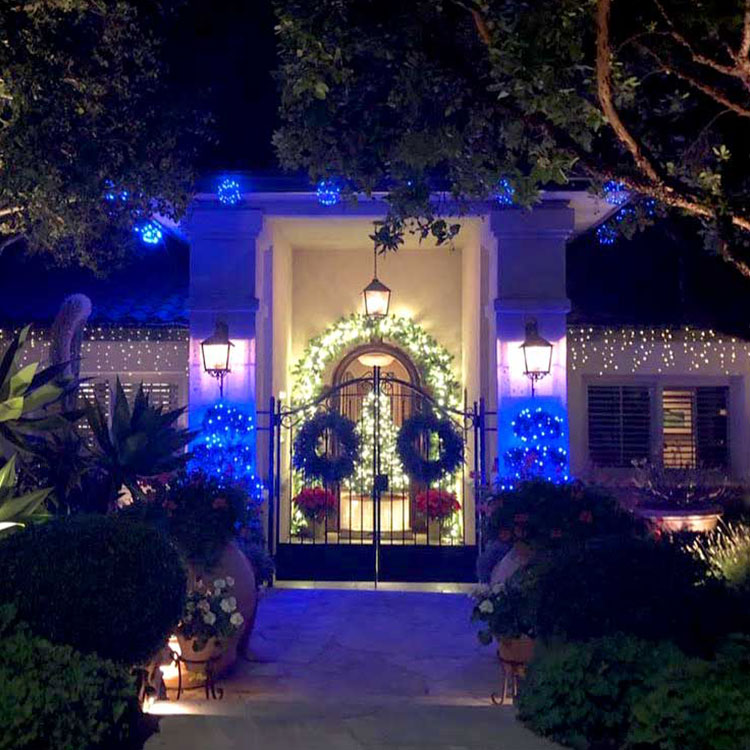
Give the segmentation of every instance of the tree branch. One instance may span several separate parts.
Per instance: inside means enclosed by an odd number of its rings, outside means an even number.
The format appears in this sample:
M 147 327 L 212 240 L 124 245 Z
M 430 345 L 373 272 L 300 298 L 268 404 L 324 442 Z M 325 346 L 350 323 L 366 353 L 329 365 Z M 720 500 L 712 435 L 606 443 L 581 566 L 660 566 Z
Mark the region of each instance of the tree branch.
M 600 105 L 606 118 L 618 139 L 622 142 L 631 154 L 638 168 L 654 183 L 662 184 L 662 180 L 655 167 L 622 121 L 614 105 L 612 91 L 612 53 L 610 40 L 609 25 L 611 6 L 612 0 L 597 0 L 596 68 L 597 94 Z
M 738 53 L 738 62 L 743 61 L 747 62 L 750 51 L 750 0 L 745 0 L 745 10 L 743 22 L 743 31 L 741 44 Z

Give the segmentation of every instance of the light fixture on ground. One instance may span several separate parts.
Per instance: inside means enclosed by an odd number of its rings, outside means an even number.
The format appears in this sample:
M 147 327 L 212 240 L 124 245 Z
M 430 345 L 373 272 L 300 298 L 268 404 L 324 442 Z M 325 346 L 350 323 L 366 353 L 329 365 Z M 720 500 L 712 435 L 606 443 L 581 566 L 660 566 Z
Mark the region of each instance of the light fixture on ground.
M 223 384 L 225 376 L 230 372 L 230 355 L 231 349 L 234 345 L 228 338 L 228 325 L 222 321 L 216 321 L 215 332 L 201 343 L 204 371 L 219 380 L 220 396 L 223 397 Z
M 526 322 L 525 339 L 521 347 L 524 358 L 524 372 L 531 382 L 532 397 L 535 395 L 536 382 L 550 373 L 553 345 L 539 334 L 536 318 Z
M 377 278 L 377 251 L 374 251 L 374 275 L 372 280 L 363 291 L 363 296 L 366 317 L 374 322 L 388 316 L 391 294 L 391 290 Z

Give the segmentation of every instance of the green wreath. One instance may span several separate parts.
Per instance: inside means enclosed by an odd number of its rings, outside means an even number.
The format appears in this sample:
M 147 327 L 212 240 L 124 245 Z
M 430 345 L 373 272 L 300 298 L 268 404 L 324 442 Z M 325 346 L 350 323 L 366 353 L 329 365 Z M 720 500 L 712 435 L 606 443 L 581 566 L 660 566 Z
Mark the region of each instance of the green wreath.
M 321 412 L 305 422 L 295 437 L 293 460 L 294 468 L 304 473 L 306 479 L 317 479 L 327 483 L 338 483 L 352 475 L 359 456 L 359 437 L 355 430 L 355 425 L 353 421 L 335 412 Z M 318 454 L 318 443 L 328 430 L 338 446 L 337 455 L 333 456 Z
M 434 412 L 419 412 L 405 420 L 398 435 L 396 447 L 398 456 L 407 475 L 413 480 L 429 485 L 445 476 L 453 473 L 462 465 L 464 457 L 464 440 L 456 429 L 450 419 L 438 417 Z M 420 453 L 419 446 L 430 433 L 438 434 L 440 442 L 440 458 L 430 460 Z

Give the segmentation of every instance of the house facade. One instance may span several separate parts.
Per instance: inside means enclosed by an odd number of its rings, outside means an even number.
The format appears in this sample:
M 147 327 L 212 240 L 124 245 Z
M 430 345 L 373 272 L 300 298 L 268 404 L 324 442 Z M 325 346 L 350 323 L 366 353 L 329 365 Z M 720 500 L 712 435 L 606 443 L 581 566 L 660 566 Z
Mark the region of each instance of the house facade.
M 181 226 L 170 228 L 190 249 L 182 287 L 169 293 L 183 303 L 165 311 L 156 286 L 149 297 L 155 312 L 97 317 L 96 310 L 114 294 L 126 296 L 169 275 L 176 261 L 167 258 L 154 272 L 128 282 L 133 290 L 99 291 L 81 355 L 86 388 L 106 400 L 118 373 L 131 389 L 142 380 L 161 404 L 187 407 L 189 423 L 199 428 L 220 399 L 218 380 L 206 371 L 201 344 L 225 323 L 232 346 L 222 399 L 253 421 L 254 470 L 265 489 L 269 537 L 283 577 L 358 580 L 472 580 L 479 533 L 476 521 L 482 486 L 494 481 L 509 485 L 532 472 L 560 482 L 571 476 L 627 484 L 634 462 L 646 460 L 669 467 L 706 467 L 743 482 L 750 474 L 750 342 L 705 328 L 599 325 L 568 321 L 566 250 L 569 241 L 606 221 L 618 208 L 582 189 L 546 193 L 531 211 L 495 202 L 473 205 L 458 217 L 462 229 L 452 246 L 435 246 L 407 235 L 400 251 L 379 257 L 375 271 L 371 238 L 373 222 L 385 214 L 381 196 L 350 203 L 298 186 L 244 178 L 228 202 L 212 184 L 197 194 Z M 435 478 L 406 471 L 398 447 L 399 435 L 413 416 L 430 411 L 452 425 L 461 442 L 461 461 Z M 347 475 L 310 479 L 300 458 L 300 433 L 316 414 L 332 412 L 354 424 L 359 445 Z M 523 347 L 529 322 L 552 347 L 546 375 L 532 383 L 527 375 Z M 363 312 L 362 290 L 375 276 L 391 290 L 388 316 L 373 323 Z M 318 487 L 327 510 L 305 516 L 303 490 Z M 346 453 L 340 437 L 325 429 L 318 436 L 331 456 Z M 44 358 L 47 333 L 39 320 L 29 356 Z M 459 507 L 443 517 L 429 509 L 439 491 Z M 414 448 L 426 462 L 440 457 L 444 439 Z M 66 292 L 80 291 L 72 280 Z

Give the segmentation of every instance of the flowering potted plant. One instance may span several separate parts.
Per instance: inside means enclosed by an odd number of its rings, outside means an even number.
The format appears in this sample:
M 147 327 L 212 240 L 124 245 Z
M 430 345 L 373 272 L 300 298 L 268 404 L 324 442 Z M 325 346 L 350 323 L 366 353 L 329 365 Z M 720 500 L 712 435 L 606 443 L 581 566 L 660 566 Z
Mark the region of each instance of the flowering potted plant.
M 674 532 L 685 531 L 702 532 L 714 530 L 723 514 L 722 500 L 727 499 L 729 488 L 728 480 L 714 472 L 699 468 L 665 468 L 645 461 L 634 461 L 635 474 L 632 481 L 636 489 L 636 513 L 650 523 L 658 531 Z
M 198 663 L 216 659 L 218 663 L 215 671 L 222 671 L 226 645 L 240 632 L 246 620 L 238 608 L 238 599 L 232 594 L 235 582 L 231 576 L 214 579 L 209 587 L 201 579 L 197 581 L 195 587 L 188 595 L 183 616 L 178 627 L 177 632 L 182 657 L 187 660 L 188 669 L 196 669 Z
M 325 533 L 326 519 L 337 509 L 337 499 L 334 493 L 323 487 L 305 487 L 293 498 L 293 502 L 308 524 L 302 533 L 312 533 L 317 538 L 323 539 Z
M 144 490 L 144 498 L 121 512 L 160 527 L 171 537 L 187 561 L 189 590 L 198 590 L 198 582 L 233 579 L 233 594 L 237 601 L 237 609 L 243 618 L 243 623 L 232 636 L 225 636 L 220 670 L 232 664 L 249 639 L 254 622 L 258 599 L 256 581 L 252 564 L 237 544 L 237 539 L 248 526 L 248 510 L 251 500 L 245 485 L 225 478 L 221 480 L 199 471 L 192 471 L 169 479 L 164 483 L 151 482 Z
M 634 533 L 639 525 L 633 515 L 619 506 L 615 499 L 579 482 L 560 485 L 537 480 L 521 483 L 516 489 L 499 492 L 489 497 L 483 509 L 483 522 L 485 539 L 498 541 L 511 545 L 509 553 L 501 560 L 491 578 L 491 582 L 501 582 L 527 563 L 538 553 L 567 546 L 581 544 L 592 538 Z
M 434 488 L 429 488 L 418 493 L 416 500 L 416 511 L 425 516 L 428 523 L 428 538 L 432 541 L 437 541 L 441 533 L 444 523 L 460 510 L 461 506 L 454 493 L 445 490 Z

